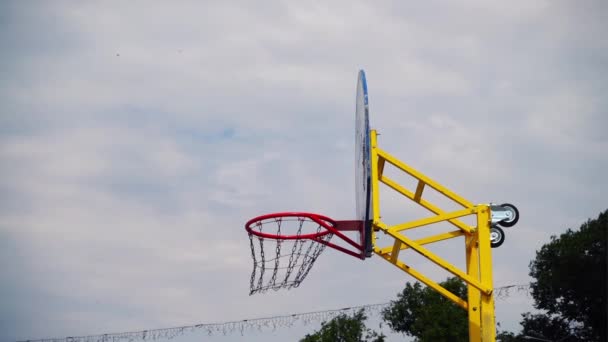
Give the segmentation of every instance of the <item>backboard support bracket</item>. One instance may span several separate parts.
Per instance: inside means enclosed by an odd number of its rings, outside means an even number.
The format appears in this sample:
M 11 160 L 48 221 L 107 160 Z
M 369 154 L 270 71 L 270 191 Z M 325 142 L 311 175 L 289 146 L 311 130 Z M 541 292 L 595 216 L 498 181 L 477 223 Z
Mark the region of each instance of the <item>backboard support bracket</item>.
M 492 259 L 490 237 L 490 231 L 492 224 L 492 208 L 490 204 L 480 204 L 476 205 L 406 164 L 378 147 L 376 130 L 371 130 L 371 191 L 373 210 L 372 231 L 370 239 L 373 245 L 373 252 L 380 257 L 436 291 L 459 306 L 468 311 L 469 327 L 469 341 L 474 342 L 495 342 L 495 315 L 492 273 Z M 435 216 L 402 223 L 391 226 L 382 221 L 380 213 L 380 194 L 379 187 L 381 183 L 387 186 L 403 196 L 432 212 Z M 467 283 L 468 296 L 466 300 L 457 296 L 399 258 L 401 250 L 410 249 Z M 466 258 L 466 270 L 462 270 L 434 253 L 424 246 L 460 236 L 465 236 L 464 250 Z M 415 240 L 406 236 L 403 232 L 412 229 L 431 225 L 442 222 L 448 222 L 455 226 L 456 230 Z M 462 209 L 449 212 L 442 209 L 424 198 L 425 187 L 430 187 L 462 207 Z M 418 180 L 416 189 L 412 192 L 384 174 L 387 163 Z M 379 232 L 384 234 L 393 242 L 385 246 L 376 245 L 376 236 Z M 470 226 L 458 219 L 470 215 L 476 216 L 476 226 Z M 502 219 L 505 214 L 495 215 L 495 220 Z

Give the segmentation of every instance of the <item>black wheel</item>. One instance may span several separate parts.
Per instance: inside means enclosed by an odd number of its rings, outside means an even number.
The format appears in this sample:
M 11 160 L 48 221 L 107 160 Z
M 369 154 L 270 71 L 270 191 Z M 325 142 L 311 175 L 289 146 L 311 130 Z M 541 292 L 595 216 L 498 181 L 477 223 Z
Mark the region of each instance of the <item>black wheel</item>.
M 504 227 L 511 227 L 515 225 L 518 222 L 519 218 L 519 211 L 514 205 L 507 203 L 499 205 L 511 213 L 511 218 L 500 221 L 498 224 Z
M 491 247 L 494 248 L 500 247 L 503 243 L 505 239 L 505 235 L 503 230 L 499 227 L 496 226 L 492 226 L 490 230 Z

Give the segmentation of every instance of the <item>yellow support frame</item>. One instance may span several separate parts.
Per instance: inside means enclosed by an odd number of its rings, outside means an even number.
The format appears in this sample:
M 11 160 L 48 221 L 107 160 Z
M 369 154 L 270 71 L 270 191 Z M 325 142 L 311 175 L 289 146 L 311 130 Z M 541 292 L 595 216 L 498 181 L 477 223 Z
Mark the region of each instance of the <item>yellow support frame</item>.
M 425 175 L 399 160 L 377 146 L 377 132 L 373 129 L 370 136 L 371 142 L 371 183 L 373 214 L 372 244 L 374 253 L 438 292 L 464 309 L 468 311 L 469 325 L 469 338 L 471 342 L 495 342 L 495 327 L 492 270 L 492 259 L 490 242 L 491 212 L 488 204 L 475 205 Z M 379 187 L 380 182 L 435 214 L 434 216 L 390 226 L 381 220 Z M 468 285 L 468 300 L 460 298 L 409 265 L 399 259 L 400 252 L 406 249 L 411 249 L 461 279 Z M 462 270 L 427 249 L 425 245 L 462 236 L 465 238 L 466 271 Z M 407 230 L 435 224 L 440 222 L 448 222 L 455 226 L 457 230 L 431 236 L 416 240 L 410 239 L 402 233 Z M 449 199 L 460 205 L 464 209 L 450 212 L 445 211 L 424 198 L 424 189 L 429 186 Z M 415 178 L 418 182 L 415 191 L 411 191 L 383 174 L 386 162 Z M 380 231 L 394 240 L 392 244 L 382 247 L 376 245 L 376 235 Z M 475 226 L 470 226 L 457 219 L 474 214 L 477 218 Z

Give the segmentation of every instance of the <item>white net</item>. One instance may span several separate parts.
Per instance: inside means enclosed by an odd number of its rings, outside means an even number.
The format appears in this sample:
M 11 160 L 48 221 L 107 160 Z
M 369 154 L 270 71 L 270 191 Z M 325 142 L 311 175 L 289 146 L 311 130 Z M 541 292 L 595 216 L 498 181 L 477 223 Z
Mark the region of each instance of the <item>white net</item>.
M 288 217 L 277 217 L 259 220 L 250 224 L 249 236 L 253 263 L 253 269 L 250 281 L 250 295 L 266 292 L 271 289 L 276 290 L 284 288 L 289 289 L 299 286 L 306 277 L 315 261 L 323 251 L 333 235 L 318 223 L 305 216 L 290 216 Z M 270 234 L 277 237 L 270 238 L 258 236 L 256 232 L 262 234 Z M 309 238 L 312 234 L 314 238 Z

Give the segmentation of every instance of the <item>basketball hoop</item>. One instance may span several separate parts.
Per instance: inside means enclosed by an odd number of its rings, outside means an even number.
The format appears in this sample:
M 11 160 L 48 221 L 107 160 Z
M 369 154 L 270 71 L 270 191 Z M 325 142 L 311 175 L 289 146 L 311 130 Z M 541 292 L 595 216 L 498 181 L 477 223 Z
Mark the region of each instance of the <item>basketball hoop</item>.
M 250 282 L 250 295 L 265 292 L 270 289 L 276 290 L 284 288 L 289 289 L 299 286 L 308 274 L 314 263 L 327 246 L 358 258 L 364 258 L 363 247 L 344 234 L 343 231 L 361 231 L 363 224 L 359 221 L 336 221 L 319 214 L 299 212 L 285 212 L 264 215 L 249 220 L 245 226 L 249 236 L 253 263 L 253 269 Z M 347 248 L 330 242 L 334 234 L 353 248 Z

